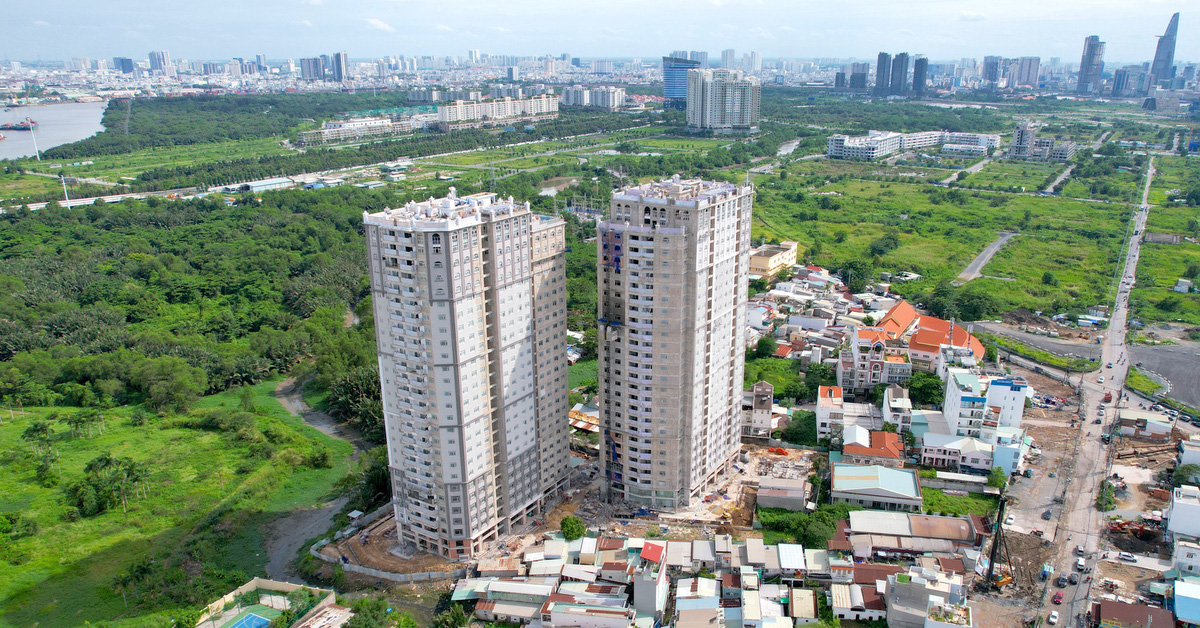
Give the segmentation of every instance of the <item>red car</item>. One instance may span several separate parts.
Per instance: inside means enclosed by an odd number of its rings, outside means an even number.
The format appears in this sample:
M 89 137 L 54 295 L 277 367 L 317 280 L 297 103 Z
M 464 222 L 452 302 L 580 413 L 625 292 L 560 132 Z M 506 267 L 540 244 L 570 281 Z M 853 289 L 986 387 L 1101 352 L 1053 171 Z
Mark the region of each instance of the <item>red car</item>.
M 1062 592 L 1058 592 L 1053 596 L 1052 602 L 1057 605 L 1062 604 L 1064 596 Z

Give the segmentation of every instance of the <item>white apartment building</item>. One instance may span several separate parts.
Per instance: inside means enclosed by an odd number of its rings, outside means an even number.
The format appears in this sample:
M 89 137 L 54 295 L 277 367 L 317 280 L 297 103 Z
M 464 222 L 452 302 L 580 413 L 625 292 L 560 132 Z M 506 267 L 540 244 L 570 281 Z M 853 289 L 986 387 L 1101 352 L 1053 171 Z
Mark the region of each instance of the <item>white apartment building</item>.
M 567 487 L 567 367 L 566 363 L 564 221 L 533 214 L 527 205 L 486 192 L 458 197 L 453 187 L 447 197 L 364 214 L 374 308 L 385 427 L 399 540 L 403 543 L 453 559 L 476 555 L 491 540 L 532 520 Z
M 385 117 L 363 117 L 323 122 L 322 129 L 300 132 L 297 137 L 300 145 L 309 145 L 330 142 L 349 141 L 381 137 L 385 137 L 412 132 L 414 128 L 412 120 L 395 121 Z
M 867 136 L 849 136 L 841 134 L 831 135 L 827 142 L 827 156 L 831 158 L 858 160 L 875 160 L 904 151 L 918 150 L 934 146 L 951 145 L 957 146 L 954 150 L 974 153 L 978 150 L 966 147 L 983 147 L 982 154 L 986 154 L 987 149 L 1000 147 L 1000 135 L 937 131 L 904 133 L 870 130 Z
M 625 501 L 666 510 L 689 507 L 723 474 L 731 469 L 740 447 L 751 212 L 754 192 L 752 186 L 678 177 L 614 191 L 608 216 L 597 225 L 598 246 L 600 393 L 605 440 L 601 455 L 610 501 Z
M 760 98 L 761 86 L 757 78 L 744 76 L 740 70 L 711 69 L 690 69 L 687 76 L 687 103 L 686 118 L 688 128 L 696 130 L 711 130 L 716 132 L 753 131 L 758 129 L 760 114 Z
M 615 110 L 623 106 L 626 96 L 625 88 L 609 86 L 588 87 L 577 85 L 571 87 L 567 87 L 562 90 L 561 105 L 566 106 L 593 107 L 611 110 Z
M 1174 489 L 1168 518 L 1168 530 L 1175 540 L 1184 540 L 1195 541 L 1200 540 L 1200 488 L 1192 485 L 1184 485 Z
M 551 93 L 525 98 L 514 99 L 506 97 L 489 100 L 473 101 L 457 100 L 453 102 L 438 106 L 438 124 L 445 130 L 475 126 L 490 122 L 500 122 L 521 120 L 534 121 L 554 118 L 558 115 L 559 98 Z

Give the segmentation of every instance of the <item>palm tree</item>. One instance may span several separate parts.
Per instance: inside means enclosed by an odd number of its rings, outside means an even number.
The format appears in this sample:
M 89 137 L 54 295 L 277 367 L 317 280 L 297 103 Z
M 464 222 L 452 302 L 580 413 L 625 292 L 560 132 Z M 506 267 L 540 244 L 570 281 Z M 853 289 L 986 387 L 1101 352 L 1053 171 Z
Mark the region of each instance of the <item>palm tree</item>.
M 39 453 L 43 445 L 48 445 L 52 433 L 49 424 L 43 421 L 35 421 L 22 433 L 21 438 L 31 443 L 31 446 L 35 455 Z

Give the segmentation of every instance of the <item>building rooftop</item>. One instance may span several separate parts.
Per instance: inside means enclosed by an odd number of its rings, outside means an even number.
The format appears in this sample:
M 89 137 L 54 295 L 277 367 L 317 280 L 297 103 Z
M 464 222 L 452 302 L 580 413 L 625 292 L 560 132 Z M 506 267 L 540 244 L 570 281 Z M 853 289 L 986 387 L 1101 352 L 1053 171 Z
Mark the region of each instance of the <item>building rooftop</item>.
M 854 465 L 841 463 L 833 465 L 832 489 L 836 491 L 879 491 L 914 499 L 920 498 L 920 489 L 915 472 L 899 469 L 892 469 L 876 465 Z
M 451 186 L 449 195 L 440 199 L 431 197 L 424 201 L 411 201 L 398 208 L 386 208 L 378 212 L 363 212 L 364 223 L 418 231 L 425 230 L 443 230 L 480 223 L 486 215 L 496 215 L 531 211 L 529 203 L 516 203 L 512 197 L 500 200 L 495 193 L 482 192 L 459 197 L 455 188 Z
M 841 387 L 837 386 L 819 386 L 817 405 L 821 407 L 825 407 L 838 408 L 842 406 L 843 400 L 843 391 Z
M 897 433 L 880 431 L 872 431 L 869 436 L 870 444 L 866 447 L 856 444 L 845 445 L 843 449 L 843 454 L 853 454 L 895 459 L 901 459 L 903 455 L 903 447 L 901 439 Z
M 696 207 L 709 204 L 752 191 L 750 186 L 739 186 L 722 181 L 711 181 L 700 179 L 682 179 L 677 175 L 671 178 L 626 188 L 613 192 L 613 199 L 619 201 L 642 202 L 659 202 Z

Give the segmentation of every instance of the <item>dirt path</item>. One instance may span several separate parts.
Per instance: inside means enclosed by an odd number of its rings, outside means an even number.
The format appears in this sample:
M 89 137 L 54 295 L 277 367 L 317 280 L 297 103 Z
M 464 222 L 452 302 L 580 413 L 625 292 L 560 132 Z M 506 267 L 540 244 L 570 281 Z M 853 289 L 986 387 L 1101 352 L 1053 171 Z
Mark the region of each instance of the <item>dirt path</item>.
M 272 522 L 264 531 L 265 543 L 268 559 L 266 569 L 268 577 L 273 579 L 300 582 L 291 565 L 299 549 L 305 542 L 326 532 L 337 514 L 347 502 L 347 497 L 340 497 L 318 507 L 297 510 Z M 274 394 L 282 406 L 294 415 L 302 418 L 307 424 L 332 437 L 347 441 L 353 446 L 352 460 L 357 460 L 365 445 L 360 433 L 323 412 L 309 408 L 302 398 L 303 382 L 297 382 L 295 378 L 288 378 L 279 384 Z
M 989 245 L 969 263 L 966 269 L 960 273 L 954 283 L 960 285 L 979 277 L 982 269 L 1007 241 L 1017 234 L 1012 232 L 1001 232 L 1000 237 Z

